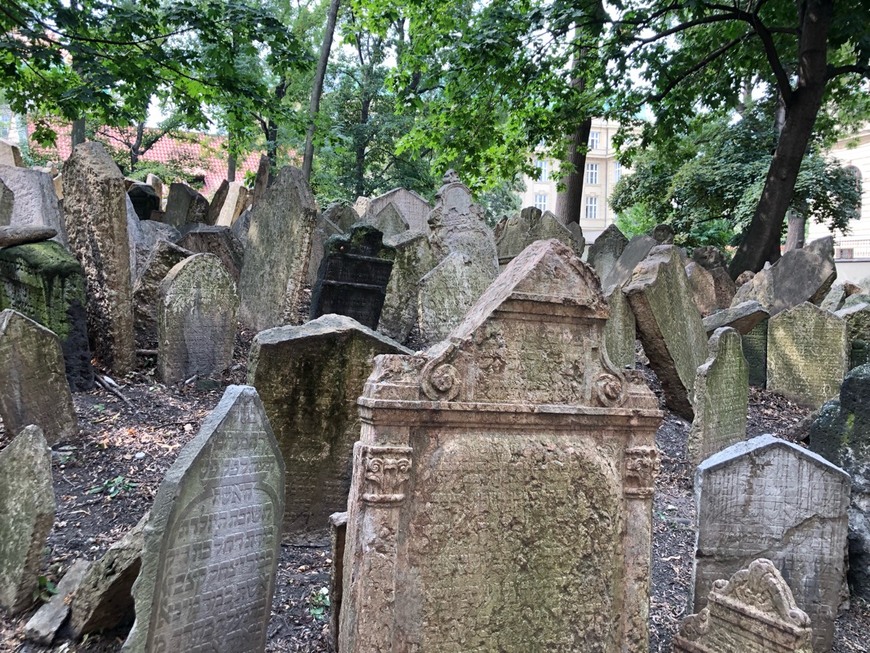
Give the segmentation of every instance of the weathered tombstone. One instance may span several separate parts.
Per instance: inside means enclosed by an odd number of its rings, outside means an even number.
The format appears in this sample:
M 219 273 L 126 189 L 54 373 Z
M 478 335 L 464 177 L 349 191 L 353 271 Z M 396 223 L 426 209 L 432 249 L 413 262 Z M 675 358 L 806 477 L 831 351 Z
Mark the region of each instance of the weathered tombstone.
M 0 178 L 0 226 L 10 225 L 14 208 L 14 194 Z
M 285 324 L 299 322 L 298 315 L 312 245 L 312 236 L 316 225 L 317 211 L 313 195 L 300 170 L 290 167 L 284 167 L 252 211 L 239 286 L 241 300 L 240 319 L 245 325 L 257 331 Z
M 499 264 L 502 268 L 520 253 L 523 249 L 536 240 L 543 240 L 554 238 L 570 246 L 581 256 L 585 245 L 583 241 L 578 242 L 570 231 L 549 211 L 542 213 L 540 209 L 533 207 L 526 207 L 517 215 L 504 218 L 496 225 L 494 234 L 497 248 Z
M 2 224 L 13 226 L 37 226 L 55 229 L 58 234 L 52 238 L 63 245 L 68 243 L 64 221 L 51 176 L 46 173 L 30 169 L 0 166 L 0 180 L 9 190 L 14 197 L 11 214 L 8 222 Z
M 604 332 L 605 347 L 611 361 L 619 368 L 634 368 L 636 357 L 636 320 L 628 301 L 621 290 L 617 288 L 605 296 L 610 309 Z
M 195 190 L 183 183 L 175 182 L 170 185 L 164 217 L 166 223 L 178 228 L 187 223 L 206 223 L 209 211 L 209 204 L 207 199 Z
M 376 215 L 372 215 L 366 218 L 365 222 L 383 233 L 385 238 L 389 238 L 405 232 L 409 230 L 408 224 L 393 203 L 389 201 Z
M 726 309 L 731 306 L 737 289 L 735 282 L 731 279 L 730 275 L 725 267 L 716 267 L 708 270 L 713 279 L 714 291 L 716 299 L 716 305 L 718 309 Z
M 652 249 L 648 257 L 636 267 L 630 282 L 622 288 L 637 321 L 637 331 L 651 366 L 662 383 L 666 403 L 671 410 L 688 420 L 693 419 L 694 384 L 697 368 L 704 362 L 707 338 L 700 315 L 693 302 L 681 257 L 677 248 L 671 245 L 661 245 Z
M 245 209 L 248 201 L 248 190 L 246 186 L 240 182 L 229 182 L 226 198 L 221 208 L 215 224 L 219 226 L 231 227 Z
M 51 228 L 28 226 L 0 226 L 0 248 L 12 247 L 24 244 L 43 242 L 57 235 L 57 231 Z
M 731 575 L 762 555 L 770 559 L 790 585 L 797 605 L 809 615 L 813 626 L 814 650 L 818 653 L 830 650 L 843 581 L 850 483 L 848 474 L 816 454 L 796 445 L 769 435 L 763 435 L 734 445 L 705 460 L 696 471 L 697 541 L 693 575 L 693 612 L 701 611 L 714 581 Z
M 66 377 L 72 391 L 86 391 L 93 387 L 94 377 L 87 331 L 85 278 L 81 266 L 72 255 L 56 242 L 45 242 L 0 250 L 0 309 L 14 309 L 54 332 L 60 340 L 64 356 Z
M 256 173 L 255 180 L 252 192 L 249 198 L 250 202 L 249 208 L 254 208 L 265 196 L 266 190 L 271 184 L 270 176 L 272 178 L 271 163 L 267 155 L 261 155 Z
M 345 316 L 326 315 L 303 325 L 278 327 L 258 333 L 252 345 L 248 375 L 248 382 L 258 389 L 278 441 L 288 473 L 293 480 L 286 488 L 285 532 L 298 533 L 328 529 L 328 515 L 346 506 L 353 445 L 359 436 L 360 425 L 356 401 L 372 368 L 372 357 L 384 353 L 410 353 L 407 349 Z
M 20 150 L 18 146 L 5 140 L 0 139 L 0 165 L 5 166 L 22 168 L 24 165 Z
M 588 262 L 595 270 L 601 280 L 607 276 L 623 252 L 629 241 L 615 224 L 611 224 L 601 233 L 589 247 Z
M 718 268 L 727 268 L 728 262 L 726 256 L 721 250 L 714 246 L 703 246 L 692 249 L 692 260 L 702 266 L 709 271 Z
M 148 184 L 142 183 L 133 183 L 127 191 L 127 193 L 134 208 L 136 214 L 140 220 L 150 220 L 153 213 L 160 211 L 161 203 L 161 199 L 153 187 Z
M 789 586 L 774 564 L 767 559 L 759 558 L 732 575 L 730 580 L 715 580 L 707 599 L 707 606 L 699 613 L 684 618 L 674 642 L 674 653 L 812 653 L 812 641 L 813 633 L 809 616 L 798 607 Z
M 834 283 L 828 293 L 822 301 L 820 307 L 831 312 L 835 312 L 843 308 L 844 302 L 853 295 L 859 294 L 863 292 L 862 288 L 858 285 L 847 281 Z
M 239 216 L 233 224 L 231 230 L 244 248 L 247 244 L 248 236 L 248 232 L 250 224 L 251 210 L 250 208 L 246 208 Z
M 709 456 L 735 443 L 745 439 L 747 418 L 749 388 L 748 369 L 743 353 L 740 333 L 731 328 L 725 327 L 716 330 L 708 342 L 708 360 L 698 368 L 694 386 L 694 404 L 695 414 L 688 440 L 688 448 L 690 463 L 693 467 Z
M 280 547 L 284 489 L 284 466 L 262 405 L 253 387 L 231 385 L 194 439 L 186 445 L 160 485 L 145 532 L 141 571 L 133 587 L 136 621 L 122 649 L 126 653 L 208 650 L 254 653 L 264 650 Z
M 349 232 L 352 226 L 360 221 L 360 217 L 351 205 L 343 202 L 336 202 L 331 204 L 323 211 L 322 216 L 340 228 L 344 232 Z
M 837 394 L 847 370 L 849 348 L 845 320 L 812 304 L 806 302 L 771 317 L 768 324 L 767 361 L 767 388 L 805 406 L 817 408 Z
M 358 215 L 366 221 L 371 217 L 376 216 L 389 204 L 393 205 L 399 215 L 410 230 L 427 233 L 429 229 L 427 220 L 432 208 L 426 200 L 415 192 L 402 188 L 396 188 L 377 197 L 368 199 L 360 206 L 363 210 L 357 210 Z
M 14 614 L 26 609 L 34 601 L 34 593 L 37 589 L 41 560 L 48 535 L 53 526 L 56 508 L 51 472 L 51 453 L 40 428 L 29 424 L 0 453 L 0 521 L 4 533 L 0 540 L 0 607 Z
M 675 233 L 672 226 L 664 223 L 660 223 L 653 228 L 648 234 L 655 239 L 659 244 L 666 245 L 673 244 Z
M 8 309 L 0 311 L 0 416 L 8 433 L 16 433 L 28 425 L 34 424 L 40 427 L 46 440 L 50 445 L 66 439 L 77 433 L 78 426 L 69 386 L 66 380 L 63 355 L 59 340 L 53 332 L 14 310 Z
M 383 333 L 401 343 L 406 343 L 418 322 L 417 316 L 420 281 L 436 264 L 427 236 L 419 232 L 409 231 L 386 242 L 397 250 L 386 291 L 386 294 L 378 328 Z
M 601 340 L 607 309 L 593 271 L 579 260 L 571 248 L 552 240 L 535 242 L 513 260 L 446 340 L 415 356 L 379 355 L 359 403 L 363 429 L 355 450 L 348 516 L 338 649 L 345 653 L 368 653 L 379 650 L 462 651 L 505 650 L 647 652 L 652 493 L 658 461 L 653 439 L 661 417 L 652 394 L 634 373 L 625 375 L 608 362 Z
M 849 564 L 848 577 L 852 593 L 870 601 L 870 482 L 870 406 L 867 399 L 870 395 L 870 365 L 863 365 L 850 371 L 843 382 L 838 399 L 831 400 L 822 407 L 809 429 L 808 443 L 811 450 L 823 456 L 849 473 L 852 480 L 851 501 L 849 511 Z
M 849 346 L 849 357 L 848 370 L 870 362 L 870 304 L 860 303 L 838 311 L 834 314 L 846 321 Z
M 104 367 L 122 375 L 131 370 L 135 364 L 135 347 L 133 326 L 131 265 L 127 218 L 127 198 L 123 176 L 117 166 L 99 143 L 88 142 L 77 146 L 64 165 L 64 210 L 70 247 L 84 269 L 87 288 L 88 333 L 94 345 L 94 355 Z
M 343 598 L 343 587 L 342 583 L 343 571 L 343 561 L 345 548 L 347 524 L 347 511 L 333 513 L 330 517 L 331 562 L 329 595 L 330 599 L 330 645 L 337 651 L 340 611 Z
M 711 273 L 700 265 L 693 262 L 687 265 L 685 269 L 692 295 L 692 298 L 702 318 L 715 312 L 719 307 L 717 303 L 715 281 Z
M 209 225 L 216 225 L 225 203 L 228 197 L 229 189 L 229 180 L 223 179 L 213 195 L 209 205 L 205 223 Z M 229 224 L 225 226 L 231 226 Z
M 178 246 L 195 253 L 208 253 L 216 255 L 222 262 L 226 270 L 237 284 L 239 282 L 244 258 L 244 247 L 230 227 L 202 225 L 195 225 L 185 230 L 177 242 Z
M 751 300 L 729 308 L 723 309 L 703 318 L 703 324 L 708 337 L 717 329 L 726 326 L 734 328 L 742 335 L 747 335 L 760 323 L 768 318 L 768 313 L 758 302 Z
M 167 384 L 182 381 L 194 375 L 206 376 L 219 373 L 231 364 L 236 329 L 239 302 L 235 284 L 218 257 L 210 254 L 196 254 L 175 265 L 160 284 L 157 315 L 158 329 L 158 348 L 157 367 L 160 378 Z
M 335 236 L 343 235 L 343 231 L 326 217 L 321 214 L 316 217 L 315 226 L 311 238 L 311 248 L 307 265 L 307 275 L 304 281 L 307 286 L 312 287 L 316 285 L 321 264 L 326 254 L 326 244 L 329 238 Z
M 782 311 L 808 301 L 815 304 L 820 303 L 826 295 L 837 275 L 833 257 L 833 240 L 831 236 L 814 241 L 803 248 L 787 252 L 772 266 L 756 273 L 752 279 L 739 287 L 734 297 L 732 305 L 755 299 L 773 316 Z
M 91 563 L 84 559 L 77 559 L 69 568 L 55 587 L 56 591 L 51 597 L 48 603 L 41 606 L 25 625 L 24 632 L 26 639 L 48 646 L 52 643 L 56 634 L 66 620 L 69 614 L 69 603 L 89 568 Z
M 143 267 L 141 273 L 134 286 L 133 293 L 134 315 L 134 324 L 137 350 L 156 351 L 158 346 L 157 325 L 157 310 L 160 284 L 169 272 L 176 264 L 193 255 L 190 251 L 164 240 L 159 240 Z
M 162 201 L 164 194 L 164 185 L 162 179 L 155 175 L 150 172 L 146 177 L 146 183 L 152 187 L 160 200 L 161 200 L 161 204 L 160 208 L 162 209 Z
M 768 364 L 767 358 L 768 348 L 768 319 L 763 319 L 747 333 L 743 334 L 742 340 L 744 355 L 747 361 L 750 385 L 766 389 L 767 384 Z
M 635 236 L 627 244 L 608 274 L 601 279 L 601 287 L 604 294 L 608 295 L 617 288 L 621 288 L 630 281 L 634 270 L 648 255 L 653 247 L 657 246 L 657 242 L 649 236 Z
M 176 243 L 181 239 L 181 235 L 175 227 L 155 220 L 136 220 L 128 223 L 128 231 L 131 236 L 131 262 L 135 259 L 135 265 L 130 264 L 135 272 L 132 278 L 135 284 L 144 272 L 145 266 L 157 244 L 161 241 Z

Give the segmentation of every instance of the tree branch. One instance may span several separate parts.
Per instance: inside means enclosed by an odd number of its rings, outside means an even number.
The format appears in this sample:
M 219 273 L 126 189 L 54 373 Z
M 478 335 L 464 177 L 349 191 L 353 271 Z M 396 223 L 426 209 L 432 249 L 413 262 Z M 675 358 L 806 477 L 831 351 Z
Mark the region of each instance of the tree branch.
M 649 101 L 657 102 L 662 100 L 682 82 L 691 75 L 705 67 L 750 36 L 753 32 L 748 32 L 740 37 L 733 39 L 718 49 L 712 52 L 687 70 L 684 74 L 679 77 L 673 79 L 667 83 L 661 92 L 649 97 Z
M 870 78 L 870 67 L 859 64 L 849 64 L 851 65 L 833 66 L 829 65 L 827 70 L 826 79 L 828 81 L 840 75 L 853 73 Z

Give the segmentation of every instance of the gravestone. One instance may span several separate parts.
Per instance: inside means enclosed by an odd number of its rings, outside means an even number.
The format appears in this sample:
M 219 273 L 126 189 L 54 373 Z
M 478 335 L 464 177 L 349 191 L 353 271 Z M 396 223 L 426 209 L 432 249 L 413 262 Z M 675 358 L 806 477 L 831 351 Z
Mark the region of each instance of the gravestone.
M 0 226 L 0 248 L 14 247 L 18 245 L 43 242 L 57 235 L 57 231 L 51 228 L 28 226 Z
M 853 295 L 859 294 L 863 292 L 862 288 L 858 285 L 847 281 L 834 283 L 828 293 L 820 304 L 820 307 L 831 312 L 835 312 L 843 308 L 844 302 Z
M 312 239 L 317 220 L 317 211 L 313 195 L 300 170 L 290 167 L 284 167 L 252 211 L 247 243 L 239 283 L 239 293 L 241 298 L 240 319 L 245 325 L 257 331 L 298 321 L 297 317 L 312 247 Z
M 123 176 L 117 166 L 99 143 L 89 142 L 77 146 L 64 165 L 64 211 L 70 248 L 84 269 L 86 279 L 88 334 L 94 347 L 94 355 L 103 367 L 119 375 L 125 374 L 135 366 L 135 346 L 133 325 L 131 260 L 130 241 L 128 231 L 127 198 Z
M 608 362 L 601 340 L 607 311 L 595 274 L 564 244 L 552 240 L 533 243 L 508 265 L 447 340 L 414 355 L 379 355 L 358 404 L 363 428 L 355 450 L 348 514 L 338 649 L 345 653 L 368 653 L 381 650 L 460 651 L 647 652 L 651 506 L 657 459 L 653 438 L 661 417 L 652 394 L 635 373 L 625 375 Z
M 144 265 L 133 289 L 134 323 L 137 350 L 156 350 L 158 345 L 157 326 L 157 310 L 160 284 L 169 272 L 176 264 L 193 255 L 190 251 L 164 240 L 159 240 Z
M 723 309 L 703 318 L 703 324 L 709 338 L 716 329 L 727 326 L 733 328 L 742 335 L 747 335 L 760 323 L 768 318 L 768 313 L 758 302 L 751 300 L 729 308 Z M 764 337 L 766 342 L 766 330 Z
M 636 320 L 628 301 L 623 293 L 617 288 L 605 296 L 610 310 L 604 331 L 605 348 L 612 362 L 619 368 L 634 368 L 636 356 Z
M 336 202 L 331 204 L 323 211 L 322 216 L 340 228 L 344 232 L 349 232 L 352 226 L 360 221 L 360 217 L 351 205 L 343 202 Z
M 19 167 L 24 167 L 23 160 L 18 146 L 5 140 L 0 139 L 0 166 Z
M 225 203 L 228 197 L 229 189 L 229 180 L 223 179 L 209 202 L 208 212 L 204 223 L 210 225 L 216 225 Z M 225 226 L 231 226 L 229 224 Z
M 611 224 L 601 233 L 589 247 L 588 262 L 595 270 L 601 280 L 605 279 L 623 252 L 629 241 L 615 224 Z
M 218 257 L 227 271 L 237 284 L 239 280 L 244 259 L 244 248 L 242 244 L 229 227 L 202 225 L 196 225 L 185 230 L 183 234 L 177 242 L 178 246 L 194 253 L 209 253 Z
M 326 244 L 329 238 L 335 236 L 343 235 L 343 231 L 326 217 L 321 214 L 316 217 L 315 227 L 311 239 L 311 246 L 307 268 L 307 273 L 304 282 L 306 285 L 313 288 L 317 282 L 320 267 L 326 253 Z
M 694 303 L 702 317 L 707 316 L 715 312 L 718 308 L 716 292 L 715 281 L 711 273 L 697 263 L 691 262 L 685 268 L 686 274 Z
M 157 315 L 158 329 L 158 348 L 157 367 L 160 378 L 167 384 L 183 381 L 194 375 L 207 376 L 219 373 L 231 365 L 239 302 L 235 284 L 218 257 L 210 254 L 196 254 L 174 265 L 160 284 Z
M 160 212 L 161 200 L 154 188 L 148 184 L 136 182 L 131 185 L 127 192 L 136 214 L 140 220 L 150 220 L 154 212 Z
M 716 300 L 716 305 L 718 309 L 726 309 L 731 306 L 737 289 L 735 282 L 731 279 L 730 275 L 725 267 L 716 267 L 708 270 L 713 279 L 714 289 Z
M 271 163 L 267 155 L 261 155 L 256 173 L 254 185 L 250 197 L 250 202 L 249 207 L 254 208 L 257 204 L 261 202 L 265 195 L 267 189 L 271 184 L 273 180 L 269 179 L 273 176 L 271 169 Z
M 383 233 L 368 225 L 355 225 L 348 236 L 332 236 L 326 241 L 324 254 L 312 293 L 310 315 L 312 319 L 331 313 L 348 316 L 373 330 L 377 329 L 396 252 L 395 248 L 382 244 Z
M 29 424 L 0 453 L 0 522 L 3 526 L 3 535 L 0 539 L 0 607 L 13 614 L 23 611 L 33 603 L 46 541 L 53 526 L 56 508 L 51 472 L 51 452 L 39 427 Z
M 533 207 L 526 207 L 517 215 L 504 218 L 496 225 L 494 234 L 497 248 L 499 264 L 502 268 L 534 241 L 554 238 L 572 247 L 581 257 L 586 243 L 582 240 L 578 241 L 570 231 L 549 211 L 542 213 L 540 209 Z
M 418 322 L 417 315 L 420 284 L 420 279 L 437 264 L 427 237 L 421 232 L 409 231 L 386 241 L 387 244 L 395 248 L 396 252 L 378 327 L 381 332 L 401 343 L 406 343 Z
M 849 355 L 848 370 L 870 362 L 870 303 L 860 303 L 838 311 L 834 314 L 845 320 L 847 327 L 847 332 L 849 344 Z
M 648 234 L 655 239 L 660 245 L 669 245 L 674 243 L 675 232 L 672 226 L 664 223 L 660 223 L 653 228 Z
M 78 559 L 72 563 L 55 588 L 55 592 L 47 603 L 42 605 L 26 624 L 24 630 L 25 638 L 43 645 L 50 646 L 56 634 L 66 620 L 69 614 L 69 604 L 91 563 L 84 559 Z
M 693 419 L 694 383 L 697 369 L 704 361 L 707 339 L 700 314 L 694 304 L 679 249 L 671 245 L 661 245 L 652 249 L 648 257 L 636 267 L 629 283 L 622 288 L 636 319 L 638 334 L 651 366 L 662 384 L 666 403 L 671 410 L 688 420 Z
M 0 178 L 0 226 L 8 225 L 11 223 L 12 215 L 14 208 L 14 194 Z
M 748 368 L 742 350 L 741 336 L 736 330 L 726 327 L 716 330 L 708 342 L 708 357 L 705 363 L 698 368 L 694 386 L 694 404 L 695 414 L 688 440 L 688 449 L 691 467 L 697 466 L 705 458 L 746 438 L 746 431 L 749 389 Z
M 837 395 L 847 369 L 849 351 L 846 322 L 841 318 L 807 302 L 773 316 L 768 324 L 767 363 L 767 388 L 805 406 L 818 408 L 829 399 Z
M 607 296 L 617 288 L 621 288 L 630 281 L 634 270 L 648 255 L 653 247 L 657 246 L 657 242 L 649 236 L 635 236 L 627 244 L 607 276 L 601 279 L 601 289 Z
M 809 615 L 813 626 L 813 649 L 818 653 L 830 651 L 843 582 L 850 483 L 848 474 L 819 456 L 799 446 L 769 435 L 763 435 L 734 445 L 705 460 L 697 469 L 695 480 L 697 513 L 697 540 L 690 605 L 696 613 L 704 607 L 707 595 L 714 581 L 731 575 L 762 555 L 770 559 L 791 587 L 797 605 Z
M 249 192 L 246 186 L 240 182 L 233 181 L 229 183 L 226 198 L 221 208 L 215 224 L 219 226 L 231 227 L 245 209 L 248 201 Z
M 691 615 L 683 620 L 674 642 L 674 653 L 812 653 L 812 631 L 810 617 L 798 607 L 788 585 L 771 560 L 760 558 L 732 575 L 730 580 L 715 580 L 707 599 L 707 606 L 700 613 Z
M 383 233 L 385 239 L 401 234 L 409 230 L 409 225 L 393 203 L 389 202 L 375 215 L 370 215 L 366 218 L 365 222 Z
M 870 406 L 867 399 L 870 395 L 870 365 L 863 365 L 850 371 L 843 383 L 838 398 L 830 401 L 821 408 L 809 429 L 808 444 L 811 450 L 844 469 L 852 478 L 851 500 L 849 510 L 849 566 L 848 577 L 852 593 L 870 601 Z
M 177 228 L 189 223 L 206 223 L 209 211 L 209 203 L 207 199 L 195 190 L 183 183 L 175 182 L 170 185 L 164 217 L 165 222 Z
M 54 190 L 53 180 L 49 174 L 31 169 L 0 166 L 0 182 L 6 186 L 14 197 L 11 214 L 7 223 L 0 221 L 0 225 L 46 227 L 58 231 L 53 239 L 65 246 L 68 244 L 66 228 L 57 196 Z
M 264 651 L 280 547 L 284 489 L 284 466 L 262 405 L 253 387 L 230 385 L 214 411 L 206 418 L 197 436 L 185 446 L 159 486 L 146 530 L 141 570 L 133 588 L 136 620 L 122 649 L 126 653 L 210 650 L 254 653 Z
M 768 331 L 769 319 L 763 319 L 747 333 L 743 334 L 742 340 L 744 355 L 747 361 L 750 385 L 762 388 L 767 388 L 768 363 L 767 359 L 768 347 Z
M 373 356 L 384 353 L 410 353 L 407 349 L 345 316 L 326 315 L 303 325 L 279 327 L 260 332 L 253 341 L 248 369 L 248 380 L 258 391 L 276 436 L 289 475 L 294 481 L 286 486 L 285 532 L 297 533 L 327 529 L 329 515 L 346 506 L 353 444 L 359 436 L 360 425 L 356 401 L 372 368 Z
M 396 188 L 377 197 L 368 199 L 359 207 L 363 210 L 357 210 L 357 214 L 366 222 L 370 218 L 379 214 L 388 204 L 392 204 L 404 222 L 408 225 L 409 230 L 428 233 L 429 229 L 427 220 L 432 208 L 427 201 L 416 192 L 402 188 Z
M 14 309 L 52 331 L 60 340 L 64 358 L 67 381 L 72 391 L 85 391 L 93 388 L 94 378 L 87 330 L 85 278 L 80 263 L 57 242 L 44 242 L 0 250 L 0 309 Z
M 158 208 L 162 209 L 162 204 L 164 193 L 164 185 L 162 179 L 155 175 L 151 173 L 146 176 L 146 183 L 152 187 L 160 200 L 161 200 L 161 206 Z
M 703 246 L 692 249 L 692 260 L 702 266 L 709 271 L 718 268 L 727 268 L 728 262 L 727 258 L 721 250 L 714 246 Z
M 14 310 L 7 309 L 0 312 L 0 417 L 7 432 L 16 433 L 28 425 L 34 424 L 40 427 L 49 446 L 77 434 L 78 429 L 77 419 L 65 373 L 63 355 L 59 340 L 53 332 Z
M 142 275 L 146 264 L 153 251 L 161 240 L 176 243 L 181 239 L 181 235 L 175 227 L 155 220 L 134 220 L 128 223 L 128 231 L 131 235 L 131 266 L 135 272 L 132 277 L 134 285 Z M 135 259 L 135 265 L 132 264 Z

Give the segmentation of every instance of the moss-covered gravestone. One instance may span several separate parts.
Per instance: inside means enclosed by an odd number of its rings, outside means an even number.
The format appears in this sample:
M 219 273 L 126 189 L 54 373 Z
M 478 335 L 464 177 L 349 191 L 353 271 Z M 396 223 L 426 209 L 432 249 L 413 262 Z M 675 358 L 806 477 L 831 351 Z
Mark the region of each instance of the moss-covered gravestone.
M 13 614 L 22 611 L 32 604 L 37 589 L 41 560 L 47 537 L 53 525 L 56 507 L 51 472 L 51 453 L 40 428 L 31 424 L 23 429 L 0 454 L 0 523 L 2 530 L 0 541 L 0 607 Z
M 193 255 L 190 251 L 164 240 L 158 240 L 145 263 L 133 289 L 134 314 L 136 343 L 139 350 L 156 350 L 158 345 L 157 326 L 157 315 L 159 299 L 159 286 L 170 270 L 178 263 Z
M 849 370 L 870 362 L 870 303 L 860 303 L 837 311 L 836 315 L 846 320 L 849 345 Z
M 744 333 L 742 338 L 744 355 L 747 361 L 750 385 L 765 388 L 767 384 L 768 364 L 767 358 L 768 346 L 768 334 L 769 320 L 764 316 L 752 329 Z
M 371 371 L 373 356 L 385 353 L 410 353 L 397 343 L 345 316 L 326 315 L 303 325 L 279 327 L 261 332 L 255 337 L 251 350 L 247 381 L 256 388 L 262 399 L 282 452 L 288 473 L 293 480 L 286 488 L 285 530 L 295 533 L 328 529 L 328 515 L 346 507 L 353 444 L 359 437 L 360 425 L 356 402 Z
M 280 547 L 284 489 L 284 466 L 257 391 L 247 386 L 229 386 L 215 410 L 206 418 L 198 435 L 185 446 L 161 483 L 145 531 L 141 570 L 133 588 L 136 621 L 122 649 L 127 653 L 145 653 L 205 650 L 238 653 L 264 651 Z
M 232 359 L 239 301 L 234 282 L 217 256 L 210 254 L 196 254 L 175 265 L 160 284 L 157 315 L 158 331 L 158 373 L 165 383 L 175 383 L 196 375 L 206 376 L 220 372 L 228 367 Z
M 383 333 L 400 342 L 405 343 L 416 326 L 420 279 L 435 266 L 436 262 L 426 235 L 419 232 L 409 231 L 387 241 L 397 250 L 387 288 L 378 328 Z
M 84 391 L 93 388 L 94 378 L 87 329 L 85 280 L 81 264 L 57 242 L 44 242 L 0 249 L 0 309 L 12 308 L 54 332 L 60 340 L 64 358 L 67 381 L 73 391 Z

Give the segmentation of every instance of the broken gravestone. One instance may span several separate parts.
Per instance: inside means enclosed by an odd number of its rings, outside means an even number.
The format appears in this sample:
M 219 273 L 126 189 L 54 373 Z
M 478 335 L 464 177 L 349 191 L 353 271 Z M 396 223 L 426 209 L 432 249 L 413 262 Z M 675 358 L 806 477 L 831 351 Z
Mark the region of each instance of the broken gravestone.
M 244 247 L 229 227 L 213 226 L 197 224 L 189 226 L 177 241 L 178 246 L 195 253 L 209 253 L 218 257 L 234 281 L 238 283 L 244 258 Z
M 66 229 L 52 179 L 49 174 L 26 168 L 16 168 L 0 166 L 0 182 L 6 186 L 14 197 L 12 204 L 12 211 L 6 224 L 12 226 L 21 226 L 44 227 L 56 230 L 56 234 L 53 239 L 63 245 L 67 245 Z M 0 220 L 0 225 L 5 224 Z
M 37 611 L 28 621 L 25 626 L 24 632 L 27 639 L 47 646 L 51 644 L 57 632 L 65 622 L 69 614 L 69 604 L 71 599 L 91 565 L 90 561 L 79 559 L 72 564 L 56 586 L 56 591 L 48 602 L 40 607 Z
M 281 540 L 284 487 L 284 466 L 262 405 L 253 387 L 230 385 L 215 410 L 206 418 L 198 435 L 184 447 L 159 487 L 146 529 L 141 570 L 133 588 L 136 621 L 122 649 L 126 653 L 205 650 L 236 651 L 264 651 Z

